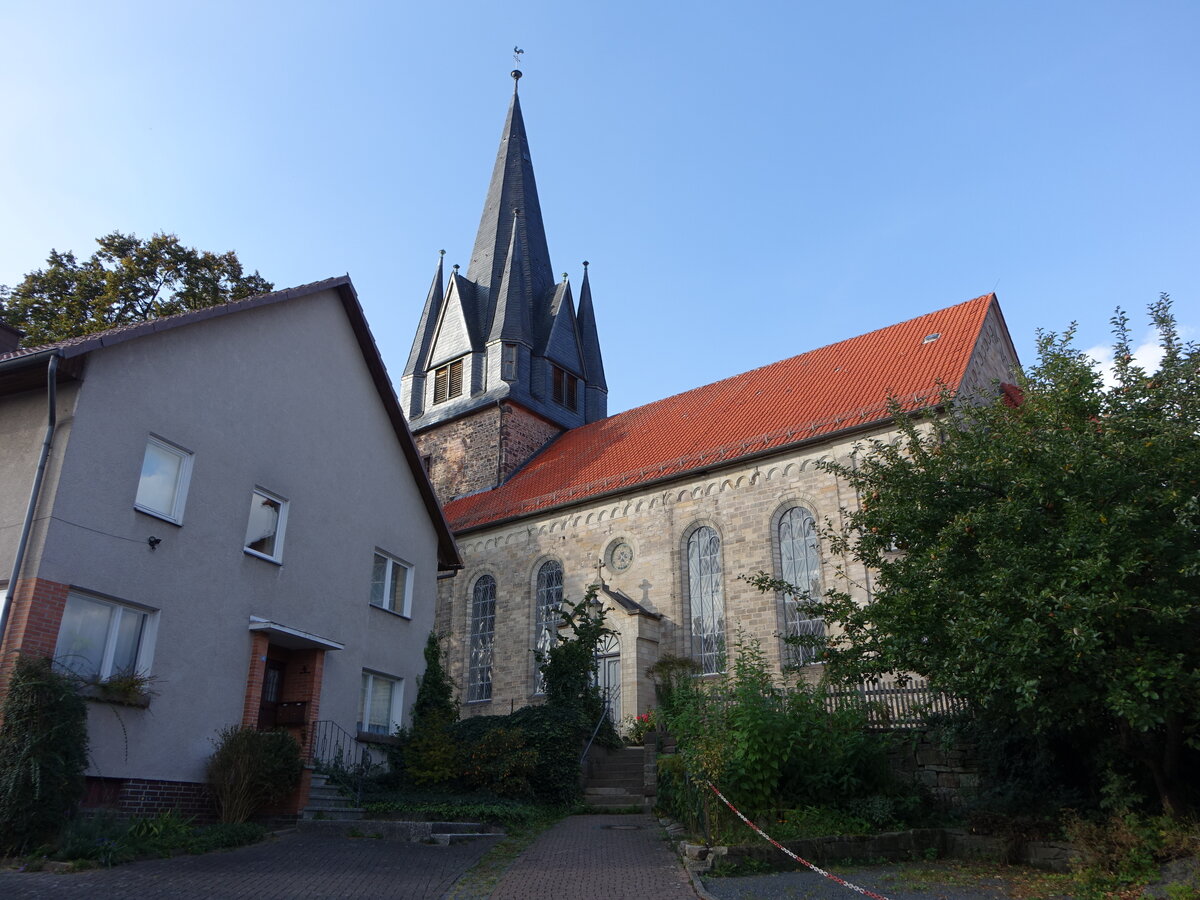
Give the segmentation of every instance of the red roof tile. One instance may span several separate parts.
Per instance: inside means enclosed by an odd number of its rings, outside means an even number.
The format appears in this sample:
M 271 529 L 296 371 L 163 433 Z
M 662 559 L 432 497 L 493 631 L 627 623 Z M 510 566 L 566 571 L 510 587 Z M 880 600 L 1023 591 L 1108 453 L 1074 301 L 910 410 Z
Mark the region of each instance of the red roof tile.
M 467 531 L 507 519 L 578 502 L 851 429 L 888 419 L 888 398 L 914 409 L 938 394 L 940 384 L 955 391 L 962 378 L 995 295 L 988 295 L 834 344 L 600 420 L 564 433 L 500 487 L 450 501 L 444 510 L 454 532 Z M 940 337 L 925 344 L 924 339 L 934 333 Z

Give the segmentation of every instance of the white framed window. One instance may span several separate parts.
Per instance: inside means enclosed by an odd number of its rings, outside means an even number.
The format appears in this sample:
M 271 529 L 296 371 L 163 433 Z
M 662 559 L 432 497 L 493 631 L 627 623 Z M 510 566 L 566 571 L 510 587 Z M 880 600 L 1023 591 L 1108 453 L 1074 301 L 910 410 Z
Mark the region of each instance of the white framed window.
M 358 731 L 376 734 L 391 735 L 402 725 L 403 699 L 403 679 L 395 678 L 364 670 L 362 674 Z
M 281 562 L 282 550 L 288 510 L 288 500 L 263 489 L 256 487 L 252 492 L 251 505 L 244 546 L 245 552 L 274 562 Z
M 192 466 L 193 454 L 189 451 L 151 434 L 147 441 L 134 507 L 143 512 L 181 525 Z
M 373 564 L 370 604 L 406 617 L 411 616 L 411 565 L 376 549 Z
M 152 611 L 131 605 L 71 592 L 67 598 L 54 655 L 55 666 L 88 682 L 104 681 L 118 676 L 147 673 L 153 652 L 156 616 Z

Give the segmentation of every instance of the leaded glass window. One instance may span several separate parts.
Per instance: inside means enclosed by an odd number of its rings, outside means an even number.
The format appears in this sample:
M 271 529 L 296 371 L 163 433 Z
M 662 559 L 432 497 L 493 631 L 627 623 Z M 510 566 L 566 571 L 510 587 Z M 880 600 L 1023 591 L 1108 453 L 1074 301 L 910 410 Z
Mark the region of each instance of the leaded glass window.
M 545 687 L 544 676 L 539 666 L 555 642 L 560 621 L 559 611 L 562 600 L 563 567 L 557 560 L 549 560 L 538 568 L 535 604 L 536 608 L 535 653 L 538 667 L 535 680 L 535 693 L 544 693 Z
M 822 592 L 819 540 L 813 513 L 802 507 L 791 507 L 779 519 L 778 533 L 782 579 L 798 588 L 799 593 L 794 596 L 786 595 L 781 599 L 784 604 L 785 634 L 790 637 L 824 638 L 825 624 L 823 619 L 811 616 L 807 600 L 820 597 Z M 795 666 L 804 665 L 817 661 L 821 649 L 815 642 L 803 647 L 790 642 L 787 646 L 788 664 Z
M 725 662 L 725 618 L 719 537 L 713 528 L 703 525 L 692 532 L 687 544 L 689 597 L 690 603 L 693 656 L 700 665 L 702 674 L 711 674 L 723 671 Z
M 468 702 L 490 700 L 492 693 L 492 680 L 491 673 L 494 636 L 496 581 L 492 575 L 483 575 L 474 584 L 472 595 L 470 630 L 468 688 L 467 697 Z

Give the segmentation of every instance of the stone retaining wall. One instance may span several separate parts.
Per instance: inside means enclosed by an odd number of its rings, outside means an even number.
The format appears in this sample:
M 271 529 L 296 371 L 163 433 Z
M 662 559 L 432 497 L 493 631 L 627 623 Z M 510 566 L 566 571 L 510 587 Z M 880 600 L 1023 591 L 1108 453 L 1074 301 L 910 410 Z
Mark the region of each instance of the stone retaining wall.
M 931 738 L 928 730 L 914 729 L 894 733 L 895 744 L 889 755 L 889 762 L 895 775 L 902 780 L 915 782 L 929 792 L 935 803 L 944 807 L 955 808 L 966 804 L 975 797 L 979 789 L 978 762 L 974 747 L 961 744 L 946 746 L 941 741 Z
M 1000 863 L 1017 863 L 1052 872 L 1066 872 L 1077 853 L 1071 845 L 1057 842 L 1025 842 L 1014 845 L 1002 838 L 969 834 L 961 829 L 914 829 L 870 836 L 839 836 L 783 842 L 784 846 L 797 855 L 819 865 L 842 863 L 896 862 L 938 858 L 977 860 Z M 756 838 L 757 844 L 710 848 L 684 842 L 680 844 L 680 851 L 694 869 L 706 870 L 719 860 L 732 865 L 755 859 L 779 869 L 800 868 L 771 844 Z

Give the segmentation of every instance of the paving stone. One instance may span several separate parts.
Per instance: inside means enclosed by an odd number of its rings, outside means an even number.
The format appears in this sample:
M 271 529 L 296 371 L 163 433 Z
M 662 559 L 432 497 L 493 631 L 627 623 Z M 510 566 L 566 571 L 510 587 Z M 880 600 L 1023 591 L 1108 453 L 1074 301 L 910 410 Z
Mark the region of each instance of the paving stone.
M 495 841 L 489 838 L 447 846 L 296 833 L 232 851 L 141 862 L 105 869 L 68 874 L 0 872 L 0 897 L 10 900 L 33 898 L 119 898 L 190 900 L 217 900 L 241 898 L 260 900 L 325 900 L 329 898 L 399 898 L 403 900 L 437 900 Z
M 624 900 L 644 900 L 697 900 L 686 872 L 658 824 L 648 815 L 593 815 L 568 817 L 540 836 L 502 877 L 491 895 L 491 900 Z

